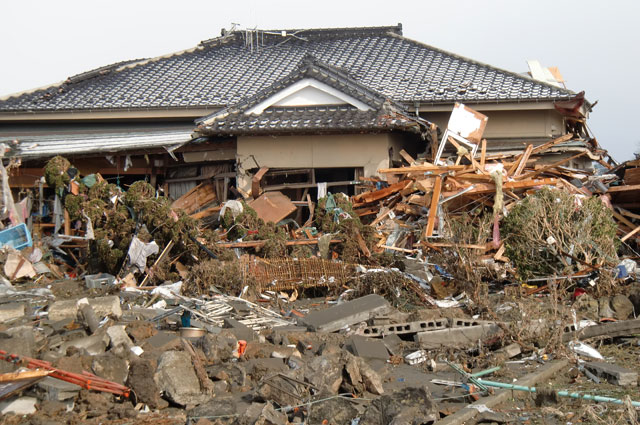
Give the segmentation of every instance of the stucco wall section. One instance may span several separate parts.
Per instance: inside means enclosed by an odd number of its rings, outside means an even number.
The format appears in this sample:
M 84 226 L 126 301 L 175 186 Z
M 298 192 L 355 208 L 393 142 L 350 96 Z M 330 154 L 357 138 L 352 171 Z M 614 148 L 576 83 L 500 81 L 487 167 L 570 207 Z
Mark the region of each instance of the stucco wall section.
M 525 110 L 503 111 L 482 111 L 482 109 L 477 110 L 481 112 L 489 117 L 484 136 L 490 143 L 491 139 L 507 138 L 511 139 L 516 138 L 550 138 L 563 134 L 563 117 L 554 110 Z M 427 119 L 435 123 L 443 132 L 446 127 L 450 114 L 449 112 L 429 112 L 421 114 Z
M 299 136 L 257 137 L 238 137 L 237 144 L 237 160 L 239 164 L 238 183 L 241 188 L 250 187 L 250 179 L 243 178 L 243 171 L 257 166 L 251 158 L 252 154 L 260 166 L 266 166 L 272 168 L 327 168 L 350 167 L 364 167 L 364 177 L 376 175 L 378 169 L 389 167 L 389 146 L 395 146 L 399 142 L 391 141 L 389 134 L 365 134 L 363 135 L 321 135 Z

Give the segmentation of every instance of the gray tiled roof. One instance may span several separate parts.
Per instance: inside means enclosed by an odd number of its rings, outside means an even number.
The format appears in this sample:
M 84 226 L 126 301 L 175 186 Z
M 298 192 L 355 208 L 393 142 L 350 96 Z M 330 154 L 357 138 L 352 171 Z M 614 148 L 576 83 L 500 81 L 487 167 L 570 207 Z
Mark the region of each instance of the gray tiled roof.
M 477 62 L 404 38 L 400 25 L 394 27 L 288 30 L 284 37 L 279 30 L 252 33 L 253 47 L 248 43 L 247 33 L 243 31 L 203 42 L 192 50 L 148 60 L 131 61 L 101 68 L 72 78 L 60 85 L 0 100 L 0 112 L 29 111 L 100 110 L 135 108 L 220 108 L 255 94 L 291 73 L 306 55 L 311 55 L 323 62 L 343 70 L 360 83 L 395 101 L 410 104 L 417 102 L 434 103 L 542 100 L 566 99 L 572 96 L 572 92 L 539 82 L 526 77 Z
M 279 107 L 266 109 L 261 115 L 246 115 L 241 112 L 234 112 L 216 120 L 211 125 L 204 127 L 199 127 L 197 131 L 200 135 L 206 136 L 280 134 L 328 133 L 337 132 L 372 132 L 396 130 L 408 131 L 418 133 L 427 129 L 423 120 L 419 120 L 395 111 L 375 110 L 361 111 L 354 107 L 341 105 L 327 105 L 311 107 Z
M 319 61 L 308 55 L 292 73 L 254 95 L 244 99 L 237 103 L 196 121 L 199 133 L 203 135 L 227 135 L 252 134 L 342 132 L 348 131 L 364 132 L 398 130 L 409 131 L 418 133 L 429 128 L 430 123 L 422 118 L 409 115 L 403 106 L 388 99 L 355 80 L 343 71 Z M 312 78 L 344 93 L 367 105 L 370 109 L 365 111 L 351 105 L 327 105 L 296 107 L 269 107 L 259 114 L 247 114 L 247 111 L 270 97 L 305 78 Z

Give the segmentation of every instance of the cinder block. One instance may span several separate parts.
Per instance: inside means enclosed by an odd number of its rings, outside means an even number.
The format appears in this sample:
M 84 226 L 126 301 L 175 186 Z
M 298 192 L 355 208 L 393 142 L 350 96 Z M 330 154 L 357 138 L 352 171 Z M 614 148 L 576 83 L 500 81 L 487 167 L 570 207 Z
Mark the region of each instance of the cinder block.
M 303 318 L 298 319 L 298 324 L 305 325 L 309 330 L 317 332 L 334 332 L 357 323 L 364 322 L 376 316 L 388 313 L 391 309 L 389 303 L 381 296 L 375 294 L 371 294 L 366 296 L 334 306 L 324 310 L 312 312 Z
M 633 386 L 637 385 L 638 379 L 638 373 L 632 370 L 624 368 L 614 364 L 610 364 L 603 362 L 590 362 L 585 364 L 586 368 L 597 376 L 604 379 L 613 384 L 623 386 Z
M 464 327 L 450 328 L 438 330 L 417 333 L 413 339 L 420 344 L 421 348 L 428 349 L 435 349 L 443 347 L 462 348 L 473 346 L 479 341 L 496 334 L 500 331 L 500 327 L 495 324 L 486 324 Z
M 369 337 L 379 337 L 384 335 L 395 334 L 399 335 L 430 331 L 431 330 L 444 329 L 448 327 L 449 323 L 448 319 L 445 318 L 435 319 L 436 320 L 411 322 L 392 324 L 388 324 L 376 326 L 371 326 L 364 328 L 363 335 Z

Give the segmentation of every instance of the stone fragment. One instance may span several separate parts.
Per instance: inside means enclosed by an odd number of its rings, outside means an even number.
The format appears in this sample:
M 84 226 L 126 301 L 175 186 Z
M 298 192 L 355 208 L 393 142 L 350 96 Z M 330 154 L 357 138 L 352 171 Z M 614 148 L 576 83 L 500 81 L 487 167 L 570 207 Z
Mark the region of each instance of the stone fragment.
M 154 379 L 154 374 L 156 370 L 155 366 L 150 360 L 137 359 L 130 364 L 129 373 L 127 381 L 127 385 L 134 391 L 138 400 L 143 403 L 147 404 L 153 409 L 161 409 L 169 405 L 168 403 L 160 397 L 160 391 Z
M 230 330 L 234 334 L 238 340 L 253 341 L 257 339 L 257 334 L 250 328 L 244 324 L 232 318 L 225 318 L 223 327 Z
M 389 359 L 389 354 L 383 341 L 363 337 L 355 335 L 356 336 L 351 337 L 347 344 L 350 351 L 355 355 L 367 359 L 379 359 L 385 361 Z
M 388 395 L 384 395 L 378 399 L 373 401 L 366 410 L 359 423 L 363 425 L 412 424 L 422 424 L 435 423 L 439 418 L 438 410 L 427 387 L 407 387 Z
M 227 415 L 236 415 L 238 411 L 237 403 L 234 397 L 228 396 L 230 397 L 216 397 L 198 406 L 187 411 L 187 415 L 189 418 L 210 417 L 221 417 Z
M 117 356 L 109 354 L 94 356 L 92 363 L 92 369 L 95 375 L 100 377 L 123 385 L 127 379 L 129 371 L 129 364 L 127 360 Z
M 128 351 L 134 345 L 125 330 L 125 325 L 115 325 L 110 327 L 106 331 L 107 335 L 109 336 L 111 349 L 123 345 Z
M 0 323 L 4 323 L 9 321 L 23 317 L 25 314 L 25 305 L 21 303 L 9 303 L 0 305 Z
M 214 334 L 208 333 L 201 339 L 200 343 L 207 362 L 212 363 L 220 363 L 225 362 L 234 358 L 234 352 L 238 346 L 237 338 L 232 333 L 225 331 L 218 334 Z
M 180 338 L 177 333 L 171 332 L 159 331 L 159 332 L 144 342 L 144 346 L 153 349 L 164 351 L 170 350 L 176 348 L 181 345 Z
M 276 411 L 272 403 L 268 402 L 263 408 L 260 414 L 260 418 L 256 421 L 254 425 L 287 425 L 289 424 L 287 416 L 284 412 Z
M 600 318 L 614 318 L 615 314 L 615 313 L 611 307 L 610 301 L 610 297 L 602 297 L 598 299 L 598 302 L 599 308 L 598 313 Z
M 122 315 L 122 310 L 120 304 L 120 300 L 118 296 L 107 296 L 103 297 L 93 298 L 88 300 L 94 311 L 98 317 L 110 316 L 116 318 L 120 318 Z M 49 306 L 48 313 L 49 320 L 53 321 L 57 321 L 69 318 L 77 318 L 78 310 L 77 300 L 61 300 L 55 302 Z
M 89 355 L 96 355 L 104 353 L 109 343 L 109 337 L 105 334 L 98 333 L 93 335 L 76 339 L 63 343 L 58 350 L 61 354 L 65 354 L 68 348 L 73 347 L 86 350 Z
M 357 361 L 362 381 L 366 390 L 371 393 L 378 395 L 382 395 L 384 392 L 383 384 L 381 376 L 374 370 L 362 359 L 358 357 Z
M 36 407 L 37 399 L 34 397 L 17 397 L 6 400 L 0 401 L 0 414 L 5 415 L 9 414 L 20 415 L 27 415 L 32 414 L 36 412 Z
M 578 319 L 586 318 L 590 319 L 594 319 L 598 318 L 598 312 L 599 308 L 598 301 L 596 300 L 588 294 L 581 294 L 576 300 L 573 305 L 573 309 L 574 308 L 578 314 Z
M 196 406 L 207 401 L 210 397 L 201 391 L 200 384 L 195 372 L 191 358 L 188 353 L 180 351 L 166 351 L 160 357 L 158 367 L 154 379 L 160 390 L 163 391 L 167 398 L 177 404 L 184 406 Z
M 44 400 L 53 401 L 62 401 L 75 398 L 83 387 L 48 376 L 38 382 L 37 386 L 44 391 Z
M 319 332 L 333 332 L 360 322 L 364 322 L 376 316 L 388 313 L 391 309 L 389 303 L 382 297 L 376 294 L 371 294 L 366 296 L 331 307 L 327 309 L 313 312 L 302 318 L 298 319 L 298 323 L 307 326 L 308 330 Z
M 359 414 L 358 410 L 354 407 L 353 403 L 343 398 L 334 398 L 313 406 L 311 410 L 308 423 L 313 424 L 323 424 L 325 420 L 331 424 L 351 424 L 353 419 L 357 418 Z
M 614 313 L 614 318 L 618 320 L 626 320 L 632 316 L 634 312 L 634 306 L 632 302 L 624 295 L 619 294 L 612 297 L 610 303 L 611 308 Z
M 343 380 L 342 372 L 344 368 L 344 364 L 339 355 L 335 354 L 323 353 L 323 355 L 314 357 L 308 362 L 304 372 L 305 380 L 318 388 L 320 395 L 325 396 L 333 395 L 337 394 Z

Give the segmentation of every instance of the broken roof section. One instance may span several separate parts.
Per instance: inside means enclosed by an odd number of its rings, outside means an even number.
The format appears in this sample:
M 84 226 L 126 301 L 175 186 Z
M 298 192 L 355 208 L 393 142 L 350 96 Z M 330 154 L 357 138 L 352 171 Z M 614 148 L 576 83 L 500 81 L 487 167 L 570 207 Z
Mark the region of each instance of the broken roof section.
M 348 71 L 352 78 L 388 98 L 412 107 L 415 103 L 448 104 L 456 101 L 468 103 L 555 100 L 569 99 L 574 92 L 444 51 L 402 36 L 401 24 L 395 26 L 383 27 L 262 31 L 233 31 L 221 37 L 202 42 L 196 48 L 161 57 L 116 64 L 82 74 L 50 87 L 7 97 L 0 101 L 0 112 L 17 112 L 144 109 L 164 108 L 222 108 L 254 95 L 294 72 L 303 57 L 310 55 L 325 63 Z
M 425 131 L 432 125 L 427 121 L 408 113 L 402 105 L 363 85 L 344 71 L 323 63 L 311 56 L 306 56 L 292 73 L 253 96 L 244 99 L 237 103 L 196 121 L 199 133 L 203 135 L 244 135 L 251 134 L 343 132 L 347 131 L 368 132 L 398 130 L 420 133 Z

